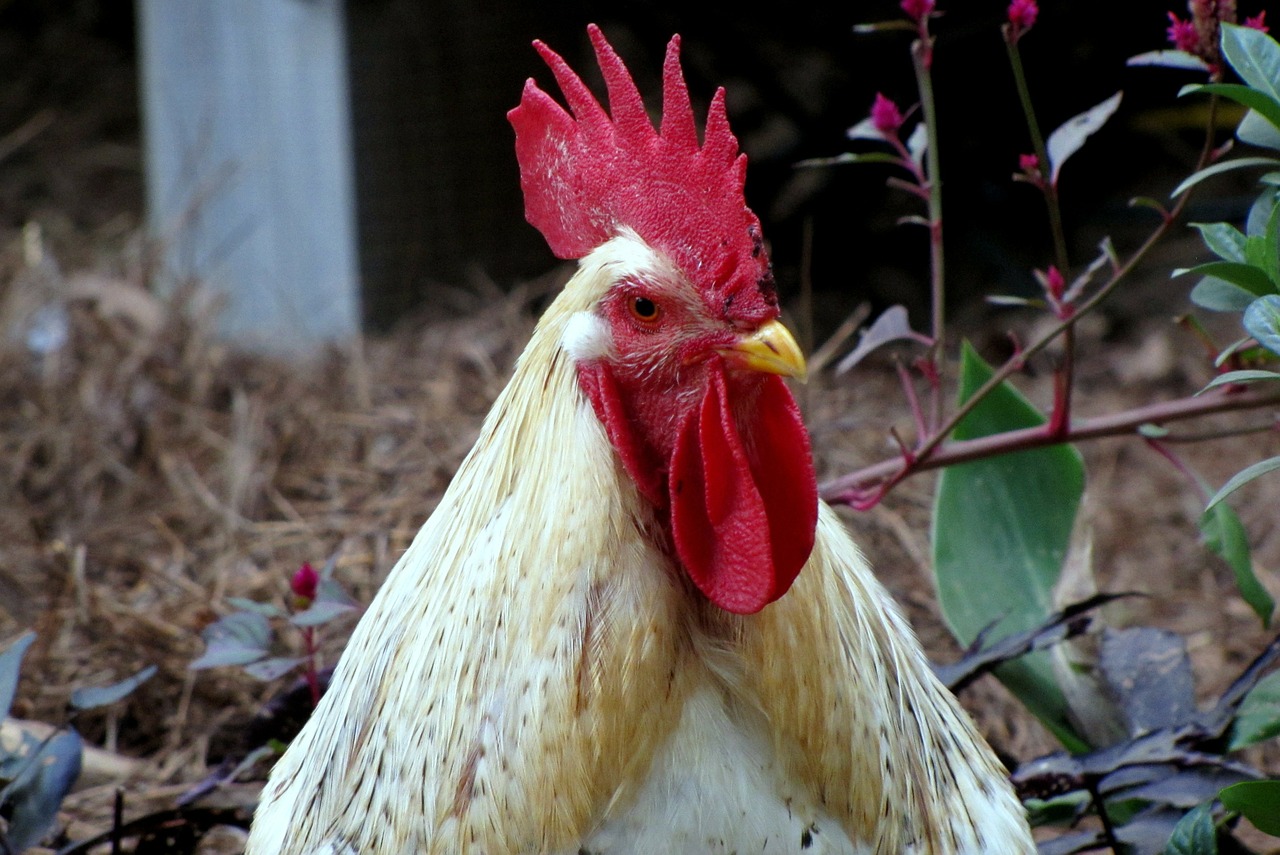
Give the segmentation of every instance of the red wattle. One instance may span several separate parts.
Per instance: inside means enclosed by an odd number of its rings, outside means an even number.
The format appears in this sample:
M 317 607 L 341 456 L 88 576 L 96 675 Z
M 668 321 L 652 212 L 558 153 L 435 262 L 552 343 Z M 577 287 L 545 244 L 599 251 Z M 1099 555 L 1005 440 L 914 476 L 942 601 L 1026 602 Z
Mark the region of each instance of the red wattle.
M 752 410 L 749 442 L 743 441 L 730 401 L 723 367 L 712 370 L 702 405 L 692 410 L 681 428 L 670 460 L 669 485 L 673 539 L 679 559 L 696 585 L 714 604 L 738 614 L 755 613 L 787 592 L 812 551 L 817 521 L 817 490 L 808 437 L 793 397 L 780 377 L 764 376 Z

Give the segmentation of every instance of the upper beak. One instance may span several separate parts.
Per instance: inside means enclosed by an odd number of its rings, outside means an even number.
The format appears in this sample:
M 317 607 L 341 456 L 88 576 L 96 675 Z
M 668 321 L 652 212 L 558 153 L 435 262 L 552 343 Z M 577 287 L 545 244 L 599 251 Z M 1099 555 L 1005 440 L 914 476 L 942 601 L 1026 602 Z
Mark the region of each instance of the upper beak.
M 796 378 L 802 382 L 807 381 L 807 368 L 805 358 L 790 331 L 780 321 L 772 320 L 740 338 L 733 344 L 718 351 L 729 361 L 746 369 Z

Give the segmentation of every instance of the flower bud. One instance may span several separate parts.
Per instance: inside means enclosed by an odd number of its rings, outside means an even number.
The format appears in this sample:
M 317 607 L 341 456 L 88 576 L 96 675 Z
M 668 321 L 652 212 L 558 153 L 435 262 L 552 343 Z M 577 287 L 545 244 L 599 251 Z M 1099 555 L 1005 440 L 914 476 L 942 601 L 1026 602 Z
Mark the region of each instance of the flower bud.
M 870 114 L 871 121 L 877 131 L 887 137 L 896 136 L 904 121 L 904 117 L 896 104 L 881 93 L 877 93 Z
M 303 563 L 299 569 L 292 576 L 290 582 L 291 591 L 308 605 L 315 599 L 319 580 L 318 574 L 309 563 Z

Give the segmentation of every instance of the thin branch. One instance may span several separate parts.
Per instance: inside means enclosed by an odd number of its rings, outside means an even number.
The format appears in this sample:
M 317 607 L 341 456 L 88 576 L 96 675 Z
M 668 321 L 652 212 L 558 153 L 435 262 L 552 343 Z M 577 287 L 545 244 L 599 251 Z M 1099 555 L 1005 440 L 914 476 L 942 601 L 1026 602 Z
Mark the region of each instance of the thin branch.
M 1105 415 L 1076 421 L 1059 437 L 1042 425 L 968 440 L 960 440 L 931 446 L 927 457 L 918 449 L 910 459 L 895 457 L 837 478 L 823 485 L 820 492 L 827 501 L 843 502 L 864 494 L 871 485 L 896 484 L 908 475 L 996 455 L 1079 441 L 1133 434 L 1144 424 L 1161 424 L 1226 412 L 1280 406 L 1280 391 L 1251 387 L 1241 390 L 1224 387 L 1221 392 L 1163 402 Z
M 1187 479 L 1199 496 L 1202 505 L 1207 505 L 1211 497 L 1206 485 L 1180 456 L 1158 439 L 1146 437 L 1146 444 L 1171 464 L 1181 475 Z
M 1051 182 L 1052 173 L 1044 137 L 1040 130 L 1026 78 L 1017 42 L 1006 23 L 1004 30 L 1005 39 L 1009 60 L 1014 77 L 1020 104 L 1025 117 L 1034 152 L 1037 157 L 1037 166 L 1040 176 L 1039 186 L 1045 198 L 1050 224 L 1056 263 L 1063 276 L 1069 279 L 1069 260 L 1056 185 Z
M 922 117 L 927 136 L 925 156 L 928 194 L 927 198 L 930 239 L 930 255 L 933 355 L 935 362 L 941 365 L 945 347 L 945 275 L 943 245 L 943 229 L 938 123 L 931 72 L 933 39 L 922 31 L 921 37 L 913 43 L 911 51 L 921 103 Z

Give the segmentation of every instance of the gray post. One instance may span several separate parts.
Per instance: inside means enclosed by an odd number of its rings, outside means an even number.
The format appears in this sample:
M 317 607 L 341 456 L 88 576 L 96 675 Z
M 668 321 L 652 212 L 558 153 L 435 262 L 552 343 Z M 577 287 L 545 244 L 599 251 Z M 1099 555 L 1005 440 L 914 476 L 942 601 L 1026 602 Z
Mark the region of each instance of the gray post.
M 360 314 L 344 8 L 341 0 L 138 0 L 149 225 L 163 255 L 162 283 L 195 279 L 226 297 L 219 328 L 238 343 L 271 351 L 304 353 L 315 345 L 352 336 L 359 330 Z

